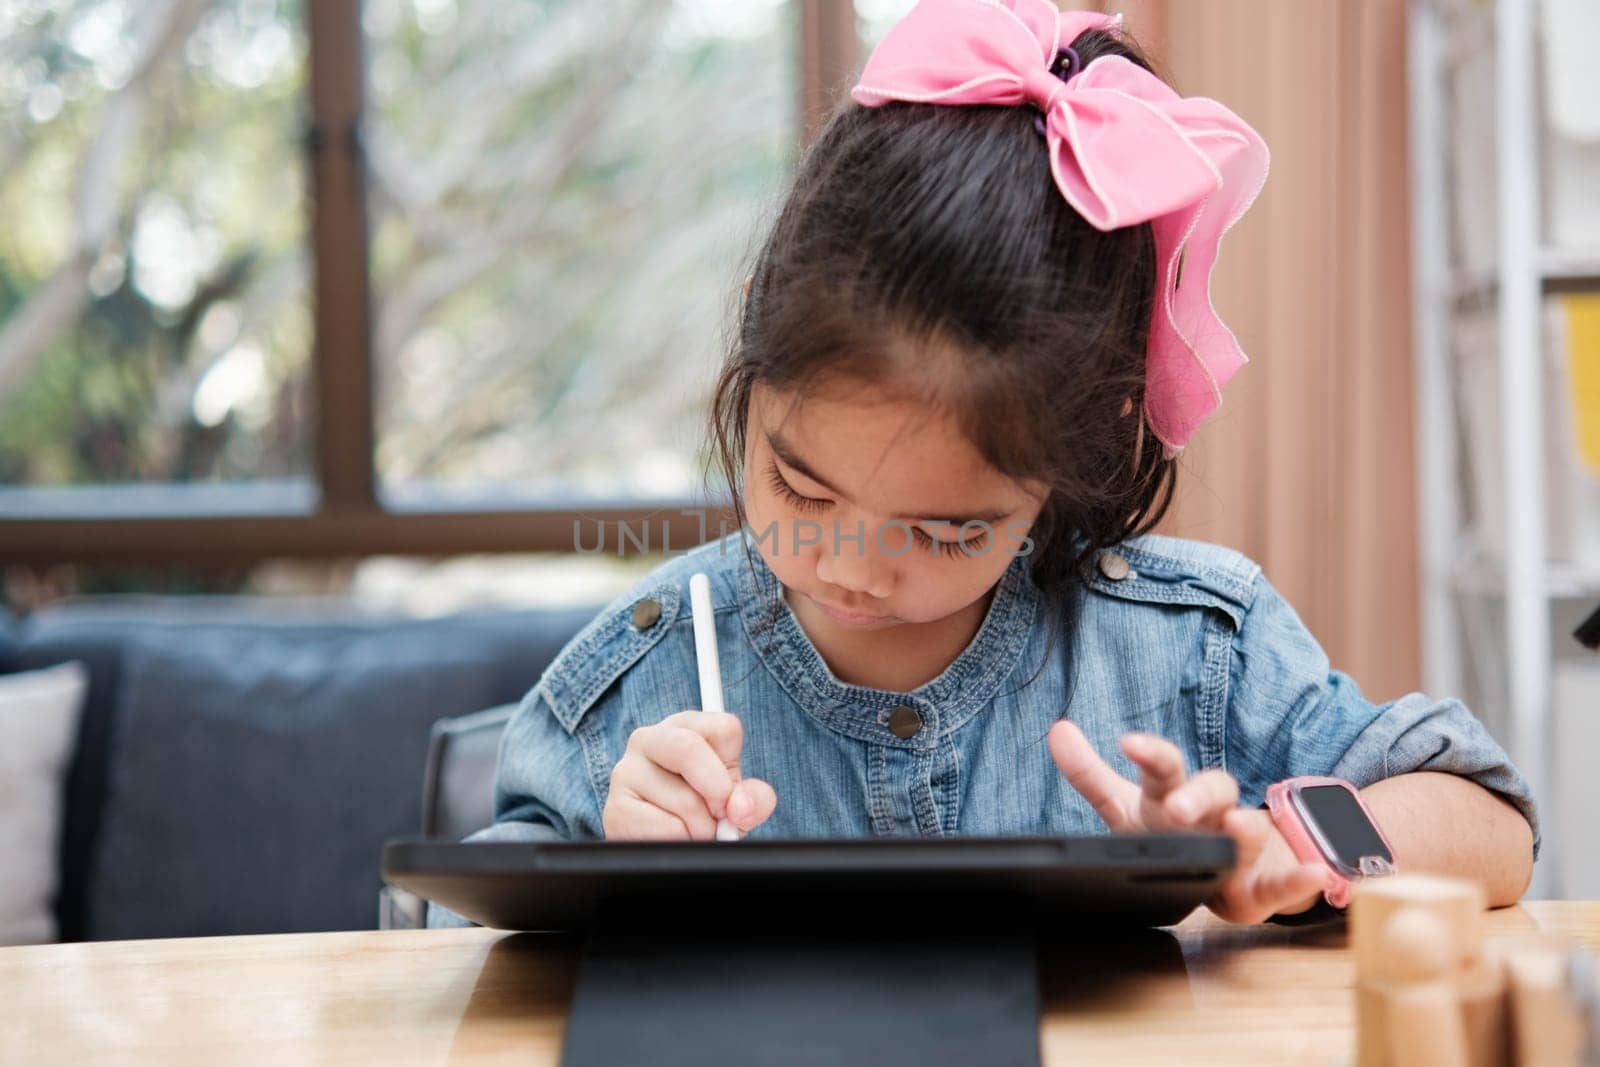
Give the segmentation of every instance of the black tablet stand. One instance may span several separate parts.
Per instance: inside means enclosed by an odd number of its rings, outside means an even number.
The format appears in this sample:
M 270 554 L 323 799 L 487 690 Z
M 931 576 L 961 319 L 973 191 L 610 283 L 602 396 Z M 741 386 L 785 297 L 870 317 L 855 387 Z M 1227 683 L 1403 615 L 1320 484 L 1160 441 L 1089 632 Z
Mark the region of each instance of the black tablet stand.
M 678 1065 L 758 1064 L 779 1067 L 806 1064 L 1028 1065 L 1040 1063 L 1038 967 L 1033 934 L 982 902 L 953 900 L 918 907 L 887 899 L 871 914 L 824 913 L 801 899 L 764 901 L 760 915 L 736 908 L 720 922 L 709 908 L 691 915 L 612 909 L 591 931 L 581 959 L 563 1053 L 563 1067 L 627 1064 Z

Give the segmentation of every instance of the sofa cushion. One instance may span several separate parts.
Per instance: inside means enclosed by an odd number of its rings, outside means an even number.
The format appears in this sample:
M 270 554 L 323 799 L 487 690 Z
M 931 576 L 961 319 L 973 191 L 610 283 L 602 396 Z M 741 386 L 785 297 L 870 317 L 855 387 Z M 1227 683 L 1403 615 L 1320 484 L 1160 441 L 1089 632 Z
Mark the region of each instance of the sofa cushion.
M 64 777 L 87 687 L 87 673 L 80 663 L 68 663 L 37 671 L 0 674 L 0 858 L 0 946 L 49 942 L 57 939 L 57 922 L 53 909 L 59 878 L 58 848 Z
M 17 652 L 16 669 L 41 668 L 76 660 L 88 670 L 88 694 L 82 708 L 71 759 L 67 768 L 60 845 L 60 881 L 55 907 L 59 939 L 70 942 L 84 939 L 84 892 L 104 798 L 104 780 L 110 732 L 121 669 L 121 654 L 128 634 L 124 631 L 91 630 L 79 633 L 69 618 L 59 634 L 44 620 L 50 612 L 23 627 Z M 29 641 L 29 633 L 37 627 L 44 635 Z
M 94 939 L 356 928 L 375 926 L 379 852 L 385 837 L 417 833 L 424 754 L 433 720 L 519 699 L 593 609 L 476 612 L 423 620 L 291 612 L 245 604 L 168 604 L 107 610 L 78 607 L 37 615 L 24 633 L 24 662 L 82 658 L 90 667 L 91 689 L 70 786 L 63 856 L 62 935 Z

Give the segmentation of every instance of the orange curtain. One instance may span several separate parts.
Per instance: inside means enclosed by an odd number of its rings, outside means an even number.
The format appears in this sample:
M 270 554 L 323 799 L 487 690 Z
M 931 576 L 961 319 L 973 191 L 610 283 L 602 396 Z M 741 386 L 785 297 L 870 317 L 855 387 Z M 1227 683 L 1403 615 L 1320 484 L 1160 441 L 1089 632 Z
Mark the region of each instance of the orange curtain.
M 1225 240 L 1214 283 L 1214 301 L 1252 359 L 1226 389 L 1223 406 L 1184 454 L 1177 502 L 1165 532 L 1228 544 L 1255 558 L 1328 651 L 1335 667 L 1350 672 L 1373 700 L 1390 700 L 1419 686 L 1420 652 L 1413 441 L 1404 4 L 1399 0 L 1125 0 L 1117 3 L 1073 5 L 1125 12 L 1128 27 L 1182 94 L 1216 97 L 1261 132 L 1273 154 L 1273 168 L 1259 201 Z

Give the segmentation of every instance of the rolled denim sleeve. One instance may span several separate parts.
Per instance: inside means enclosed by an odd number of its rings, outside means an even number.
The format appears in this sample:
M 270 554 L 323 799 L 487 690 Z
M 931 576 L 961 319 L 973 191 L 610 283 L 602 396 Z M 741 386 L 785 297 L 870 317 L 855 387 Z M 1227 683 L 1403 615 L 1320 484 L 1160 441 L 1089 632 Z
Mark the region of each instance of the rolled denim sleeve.
M 1541 846 L 1538 816 L 1531 788 L 1487 729 L 1458 699 L 1433 699 L 1416 692 L 1381 705 L 1368 701 L 1350 676 L 1332 669 L 1326 654 L 1295 612 L 1264 577 L 1257 576 L 1255 597 L 1235 636 L 1230 668 L 1225 758 L 1246 803 L 1259 803 L 1272 782 L 1299 775 L 1324 775 L 1345 778 L 1360 788 L 1389 777 L 1417 771 L 1452 773 L 1465 777 L 1505 798 L 1523 814 L 1532 829 L 1535 859 Z
M 466 842 L 521 842 L 554 841 L 603 836 L 601 808 L 588 772 L 583 743 L 557 721 L 538 686 L 525 699 L 507 726 L 499 748 L 495 794 L 495 823 L 464 838 Z M 431 902 L 426 910 L 428 928 L 470 926 L 471 920 Z

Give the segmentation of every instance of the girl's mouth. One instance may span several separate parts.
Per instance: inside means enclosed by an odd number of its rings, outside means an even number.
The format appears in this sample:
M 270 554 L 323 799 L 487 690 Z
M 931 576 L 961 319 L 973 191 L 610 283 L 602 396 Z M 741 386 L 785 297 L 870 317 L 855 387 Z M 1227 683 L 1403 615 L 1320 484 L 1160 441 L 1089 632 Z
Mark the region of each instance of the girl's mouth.
M 886 622 L 892 621 L 892 616 L 848 611 L 813 597 L 812 601 L 818 608 L 835 621 L 845 626 L 869 626 Z

